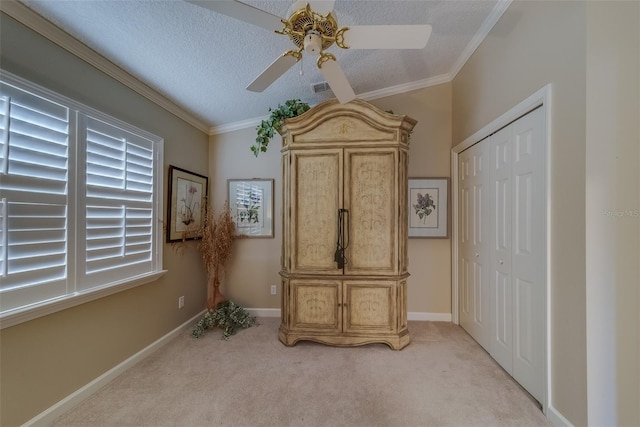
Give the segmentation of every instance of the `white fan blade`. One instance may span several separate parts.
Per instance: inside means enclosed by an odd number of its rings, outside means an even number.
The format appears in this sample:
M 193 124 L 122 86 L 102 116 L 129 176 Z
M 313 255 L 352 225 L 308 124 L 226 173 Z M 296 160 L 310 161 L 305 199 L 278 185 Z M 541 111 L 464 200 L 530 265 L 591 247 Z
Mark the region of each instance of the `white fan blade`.
M 282 30 L 284 26 L 281 21 L 281 18 L 270 13 L 247 4 L 234 0 L 185 0 L 185 1 L 214 11 L 221 14 L 273 31 Z
M 321 15 L 325 16 L 333 11 L 335 0 L 308 0 L 312 10 Z
M 432 28 L 430 25 L 372 25 L 368 26 L 348 26 L 348 30 L 344 31 L 344 43 L 348 48 L 359 49 L 421 49 L 425 47 L 431 34 Z
M 339 102 L 343 104 L 348 102 L 356 98 L 356 96 L 341 67 L 335 60 L 328 60 L 323 63 L 320 69 L 321 73 L 328 83 Z
M 312 10 L 317 13 L 321 15 L 325 16 L 329 13 L 332 12 L 335 1 L 333 0 L 297 0 L 288 8 L 287 16 L 289 16 L 293 13 L 301 9 L 305 9 L 308 3 Z
M 299 60 L 293 56 L 284 54 L 278 58 L 254 80 L 246 89 L 255 92 L 262 92 L 290 68 Z

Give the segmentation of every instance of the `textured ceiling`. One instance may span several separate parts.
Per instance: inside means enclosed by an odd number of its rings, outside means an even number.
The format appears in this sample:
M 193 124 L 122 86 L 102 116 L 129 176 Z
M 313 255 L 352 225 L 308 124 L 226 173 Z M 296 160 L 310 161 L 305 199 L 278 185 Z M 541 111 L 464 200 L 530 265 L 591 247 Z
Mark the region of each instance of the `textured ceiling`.
M 264 69 L 280 55 L 294 46 L 288 38 L 180 0 L 21 0 L 29 7 L 213 127 L 222 129 L 267 115 L 269 109 L 288 99 L 299 98 L 313 105 L 334 96 L 329 92 L 313 94 L 311 85 L 323 81 L 313 58 L 305 57 L 262 93 L 249 92 L 244 89 Z M 377 93 L 389 94 L 408 88 L 425 86 L 429 80 L 451 78 L 487 31 L 504 2 L 452 0 L 442 1 L 389 0 L 385 1 L 361 0 L 335 0 L 334 13 L 339 26 L 394 24 L 431 24 L 433 29 L 429 44 L 422 50 L 344 50 L 332 45 L 329 51 L 335 55 L 357 95 L 371 99 Z M 244 2 L 284 18 L 292 1 L 262 1 L 246 0 Z

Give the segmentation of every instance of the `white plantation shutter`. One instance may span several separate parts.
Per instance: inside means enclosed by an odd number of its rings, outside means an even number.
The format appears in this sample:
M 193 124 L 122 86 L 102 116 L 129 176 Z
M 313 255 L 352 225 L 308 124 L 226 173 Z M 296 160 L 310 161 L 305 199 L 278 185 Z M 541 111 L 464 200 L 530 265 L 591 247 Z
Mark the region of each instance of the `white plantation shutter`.
M 51 299 L 67 293 L 67 242 L 68 236 L 67 221 L 68 199 L 67 190 L 70 117 L 68 108 L 4 83 L 1 88 L 2 102 L 2 125 L 0 198 L 2 203 L 2 226 L 0 241 L 2 258 L 0 275 L 1 309 L 32 303 L 34 294 L 43 299 Z
M 8 141 L 10 110 L 10 98 L 7 96 L 0 96 L 0 176 L 7 173 Z
M 154 145 L 152 141 L 128 131 L 90 117 L 86 117 L 86 229 L 85 266 L 83 286 L 93 286 L 103 283 L 107 280 L 113 281 L 149 271 L 153 256 L 154 178 Z
M 161 271 L 161 239 L 162 139 L 62 97 L 7 73 L 0 74 L 0 317 L 31 307 L 36 307 L 98 290 L 130 283 L 143 283 L 145 276 L 157 274 Z

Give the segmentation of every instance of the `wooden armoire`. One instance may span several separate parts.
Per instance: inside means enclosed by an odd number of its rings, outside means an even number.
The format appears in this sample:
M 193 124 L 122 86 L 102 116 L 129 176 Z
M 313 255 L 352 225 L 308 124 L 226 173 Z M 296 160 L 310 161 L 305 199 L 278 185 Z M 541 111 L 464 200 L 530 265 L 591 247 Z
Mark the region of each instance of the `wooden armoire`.
M 293 345 L 300 340 L 309 340 L 331 345 L 351 346 L 382 342 L 399 351 L 410 342 L 406 311 L 407 289 L 407 186 L 408 136 L 417 122 L 410 118 L 385 112 L 364 101 L 357 99 L 345 104 L 332 100 L 320 104 L 298 117 L 286 120 L 280 131 L 283 138 L 282 157 L 283 186 L 282 303 L 282 315 L 279 338 L 285 345 Z

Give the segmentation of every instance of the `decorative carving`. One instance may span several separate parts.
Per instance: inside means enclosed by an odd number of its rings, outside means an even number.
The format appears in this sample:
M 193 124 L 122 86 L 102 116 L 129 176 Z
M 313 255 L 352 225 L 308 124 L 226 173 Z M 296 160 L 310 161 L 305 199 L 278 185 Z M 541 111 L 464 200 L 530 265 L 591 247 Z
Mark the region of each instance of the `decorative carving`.
M 373 153 L 364 153 L 352 153 L 349 159 L 350 169 L 350 203 L 353 235 L 350 252 L 352 263 L 348 268 L 353 269 L 365 268 L 394 269 L 393 261 L 395 250 L 395 227 L 394 212 L 396 207 L 393 186 L 397 184 L 394 179 L 394 152 Z
M 327 155 L 300 155 L 296 157 L 297 164 L 295 201 L 296 207 L 296 227 L 297 241 L 293 243 L 296 245 L 297 268 L 309 268 L 334 269 L 333 254 L 335 248 L 336 236 L 337 212 L 339 205 L 337 190 L 339 186 L 339 157 L 335 152 Z
M 364 141 L 368 142 L 379 141 L 388 141 L 395 138 L 396 133 L 388 130 L 382 131 L 371 126 L 371 124 L 359 117 L 347 116 L 342 116 L 338 117 L 333 117 L 320 123 L 308 133 L 295 136 L 295 142 L 307 142 L 318 141 L 322 142 L 343 141 Z
M 301 324 L 334 325 L 337 323 L 336 313 L 337 309 L 337 286 L 304 286 L 300 285 L 296 287 L 296 296 L 295 300 L 297 305 L 296 323 Z
M 359 326 L 365 326 L 369 327 L 376 326 L 384 326 L 390 328 L 390 323 L 389 308 L 391 301 L 389 287 L 375 287 L 352 287 L 349 292 L 350 298 L 350 327 Z
M 338 133 L 342 135 L 348 134 L 347 133 L 349 129 L 349 125 L 346 123 L 341 123 L 338 127 Z

